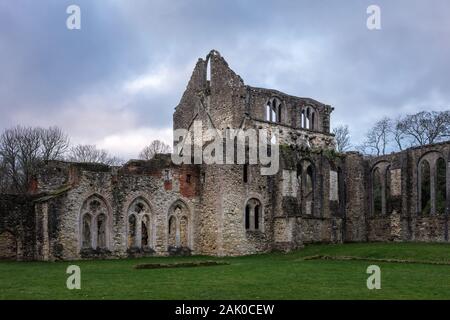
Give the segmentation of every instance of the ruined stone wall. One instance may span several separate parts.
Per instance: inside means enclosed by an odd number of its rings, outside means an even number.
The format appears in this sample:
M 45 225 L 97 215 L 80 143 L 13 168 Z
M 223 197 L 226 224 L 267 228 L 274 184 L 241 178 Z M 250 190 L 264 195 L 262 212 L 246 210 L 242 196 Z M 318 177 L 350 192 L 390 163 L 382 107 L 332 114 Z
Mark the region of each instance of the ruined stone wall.
M 343 160 L 340 156 L 333 153 L 316 152 L 311 150 L 300 150 L 290 147 L 283 147 L 281 154 L 282 173 L 280 173 L 278 204 L 275 208 L 274 227 L 274 248 L 283 250 L 297 248 L 309 243 L 338 243 L 342 241 L 343 230 L 343 219 L 345 215 L 345 200 L 343 187 L 342 174 Z M 302 176 L 306 171 L 300 167 L 305 164 L 304 160 L 313 167 L 312 181 L 313 185 L 313 198 L 305 198 L 305 187 Z
M 368 182 L 367 181 L 367 165 L 362 156 L 357 153 L 348 153 L 345 155 L 344 170 L 345 192 L 345 210 L 344 241 L 349 242 L 361 242 L 367 240 L 366 235 L 366 214 L 369 209 L 369 201 L 367 191 Z
M 123 257 L 133 255 L 127 243 L 128 210 L 135 199 L 141 199 L 149 205 L 152 224 L 150 244 L 152 250 L 146 253 L 167 254 L 168 250 L 168 220 L 171 209 L 174 203 L 179 202 L 185 204 L 189 212 L 188 229 L 189 235 L 189 248 L 195 252 L 195 237 L 200 236 L 196 231 L 196 216 L 198 209 L 198 195 L 199 173 L 198 168 L 193 166 L 166 166 L 167 161 L 159 164 L 157 159 L 152 163 L 143 161 L 130 163 L 119 170 L 115 168 L 98 171 L 90 170 L 85 167 L 74 170 L 78 175 L 69 189 L 62 193 L 42 200 L 36 205 L 37 215 L 43 223 L 37 223 L 37 229 L 42 238 L 42 244 L 39 248 L 39 255 L 43 260 L 64 259 Z M 94 195 L 104 201 L 108 209 L 107 227 L 108 239 L 108 247 L 104 250 L 81 250 L 81 209 L 85 201 Z M 141 254 L 146 252 L 136 252 Z
M 438 242 L 448 242 L 449 190 L 449 172 L 448 167 L 450 143 L 446 142 L 427 146 L 413 148 L 400 152 L 368 160 L 367 180 L 367 195 L 370 205 L 367 211 L 367 241 L 415 241 Z M 436 162 L 440 157 L 445 161 L 446 169 L 446 202 L 444 211 L 425 213 L 419 208 L 421 195 L 420 172 L 420 165 L 423 158 L 430 163 L 430 192 L 433 197 L 436 189 Z M 380 168 L 389 178 L 385 188 L 386 195 L 383 204 L 384 211 L 381 215 L 374 212 L 373 185 L 373 173 L 375 168 Z
M 27 196 L 9 195 L 0 195 L 0 259 L 19 260 L 33 260 L 35 257 L 36 237 L 34 225 L 33 198 Z
M 248 86 L 248 101 L 247 112 L 253 120 L 266 121 L 266 106 L 269 100 L 274 97 L 278 98 L 281 102 L 281 118 L 279 122 L 282 125 L 298 129 L 301 129 L 301 112 L 302 108 L 309 106 L 315 111 L 314 129 L 309 130 L 309 129 L 302 128 L 302 130 L 314 132 L 320 132 L 325 134 L 329 134 L 329 116 L 333 109 L 329 106 L 309 98 L 302 98 L 289 95 L 276 90 L 271 89 L 257 88 Z

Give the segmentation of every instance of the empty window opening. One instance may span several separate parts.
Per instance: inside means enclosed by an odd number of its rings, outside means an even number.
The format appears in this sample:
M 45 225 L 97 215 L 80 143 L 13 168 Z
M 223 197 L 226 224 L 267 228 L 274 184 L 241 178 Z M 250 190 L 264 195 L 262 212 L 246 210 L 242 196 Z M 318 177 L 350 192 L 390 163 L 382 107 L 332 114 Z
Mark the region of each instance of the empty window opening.
M 260 210 L 260 206 L 258 205 L 256 205 L 254 211 L 254 226 L 255 230 L 259 230 L 259 226 Z
M 422 214 L 429 214 L 431 210 L 431 185 L 430 166 L 428 161 L 424 159 L 421 163 L 420 168 L 420 188 L 421 192 L 420 197 L 421 206 L 420 207 Z
M 206 68 L 206 80 L 210 85 L 211 79 L 211 58 L 208 58 Z
M 244 164 L 243 167 L 243 182 L 246 183 L 248 182 L 248 172 L 249 168 L 248 164 Z
M 382 214 L 382 188 L 381 177 L 381 173 L 379 168 L 377 168 L 373 171 L 372 180 L 372 184 L 373 204 L 373 212 L 376 214 Z
M 245 229 L 248 231 L 257 231 L 262 229 L 262 207 L 260 201 L 257 199 L 253 198 L 249 200 L 248 201 L 245 207 L 245 218 L 244 216 L 245 224 Z
M 96 196 L 92 196 L 83 203 L 81 210 L 80 223 L 79 248 L 82 249 L 104 249 L 108 248 L 108 231 L 109 233 L 108 224 L 108 208 L 105 202 L 100 198 Z
M 245 229 L 248 230 L 250 229 L 250 207 L 248 204 L 245 209 Z
M 445 214 L 446 208 L 446 163 L 444 159 L 440 157 L 437 161 L 436 166 L 436 193 L 435 191 L 436 199 L 436 213 L 439 214 Z
M 281 101 L 277 98 L 272 98 L 267 102 L 266 107 L 266 121 L 275 122 L 281 122 L 282 114 L 282 106 Z

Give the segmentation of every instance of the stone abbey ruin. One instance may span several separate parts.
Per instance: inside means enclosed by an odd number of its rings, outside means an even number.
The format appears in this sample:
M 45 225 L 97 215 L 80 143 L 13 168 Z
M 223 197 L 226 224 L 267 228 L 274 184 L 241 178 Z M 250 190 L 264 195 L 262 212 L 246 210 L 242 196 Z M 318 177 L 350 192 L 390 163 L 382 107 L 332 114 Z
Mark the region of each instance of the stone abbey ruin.
M 449 242 L 449 180 L 450 142 L 418 147 L 383 156 L 367 158 L 357 152 L 339 153 L 335 151 L 334 138 L 330 131 L 330 115 L 334 108 L 312 99 L 292 96 L 275 90 L 251 87 L 235 74 L 217 51 L 212 51 L 205 59 L 199 59 L 173 118 L 174 129 L 191 127 L 194 120 L 201 120 L 205 128 L 279 129 L 280 167 L 277 174 L 262 176 L 259 164 L 173 164 L 170 155 L 161 154 L 148 161 L 132 160 L 120 167 L 97 164 L 54 161 L 44 163 L 26 195 L 0 195 L 0 258 L 23 260 L 63 260 L 101 258 L 118 258 L 173 254 L 242 255 L 278 250 L 291 250 L 309 243 L 324 243 L 397 241 Z

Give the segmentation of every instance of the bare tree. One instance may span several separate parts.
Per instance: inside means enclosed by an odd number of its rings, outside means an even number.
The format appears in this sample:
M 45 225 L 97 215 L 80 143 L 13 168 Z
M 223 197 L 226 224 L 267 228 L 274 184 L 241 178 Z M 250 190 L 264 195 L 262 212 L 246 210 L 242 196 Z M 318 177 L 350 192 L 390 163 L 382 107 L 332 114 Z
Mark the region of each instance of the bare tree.
M 377 156 L 386 154 L 386 149 L 390 140 L 389 134 L 391 129 L 391 120 L 385 116 L 384 118 L 376 122 L 375 124 L 368 132 L 362 146 L 358 148 L 365 153 L 376 154 Z
M 120 165 L 122 161 L 118 158 L 111 156 L 107 151 L 103 149 L 99 149 L 94 145 L 80 145 L 73 146 L 69 151 L 69 155 L 67 159 L 70 161 L 76 162 L 95 163 L 100 163 L 108 165 Z
M 60 128 L 56 127 L 50 127 L 50 128 L 42 130 L 41 131 L 42 155 L 42 160 L 51 160 L 62 159 L 68 150 L 69 146 L 69 138 Z
M 432 111 L 423 111 L 418 113 L 406 116 L 399 121 L 398 125 L 404 135 L 411 139 L 412 145 L 423 146 L 423 145 L 435 143 L 443 140 L 449 137 L 450 131 L 450 111 L 444 111 L 440 112 Z
M 348 125 L 342 125 L 338 126 L 333 129 L 333 133 L 335 136 L 336 144 L 336 148 L 338 152 L 343 152 L 347 151 L 350 147 L 351 146 L 350 141 L 350 136 L 349 132 Z
M 22 193 L 27 191 L 30 182 L 37 170 L 40 161 L 61 158 L 68 146 L 68 138 L 59 128 L 53 127 L 48 129 L 18 126 L 13 128 L 5 130 L 0 137 L 0 155 L 2 162 L 3 181 L 8 181 L 9 185 L 9 192 L 18 192 Z
M 139 155 L 139 158 L 145 160 L 150 160 L 156 155 L 154 154 L 169 153 L 171 152 L 171 147 L 163 142 L 159 140 L 154 140 L 147 146 L 143 149 Z
M 401 117 L 398 117 L 398 118 L 392 121 L 391 120 L 391 125 L 390 132 L 395 143 L 399 151 L 402 151 L 404 147 L 405 140 L 407 140 L 407 136 L 404 129 L 402 125 L 402 121 L 403 121 Z

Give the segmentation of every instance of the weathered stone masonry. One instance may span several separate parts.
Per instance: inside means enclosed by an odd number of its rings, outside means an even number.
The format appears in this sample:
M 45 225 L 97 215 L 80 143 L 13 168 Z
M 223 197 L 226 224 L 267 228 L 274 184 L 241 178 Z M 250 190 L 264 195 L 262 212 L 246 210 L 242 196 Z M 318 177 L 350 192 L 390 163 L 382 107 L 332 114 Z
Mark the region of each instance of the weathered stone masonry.
M 322 242 L 329 243 L 379 241 L 412 241 L 449 242 L 449 180 L 450 143 L 430 145 L 380 157 L 366 158 L 355 152 L 340 154 L 335 151 L 334 138 L 330 131 L 330 117 L 333 107 L 312 99 L 292 96 L 278 91 L 248 86 L 228 65 L 218 52 L 213 50 L 205 59 L 199 59 L 184 93 L 174 113 L 174 129 L 192 129 L 195 120 L 202 120 L 204 146 L 214 137 L 206 135 L 206 129 L 280 129 L 280 169 L 276 175 L 262 176 L 259 164 L 174 165 L 169 155 L 158 155 L 151 161 L 131 160 L 122 167 L 53 161 L 45 164 L 33 183 L 29 196 L 0 195 L 0 258 L 24 260 L 65 260 L 91 258 L 120 258 L 153 255 L 182 254 L 237 255 L 299 248 L 308 243 Z

